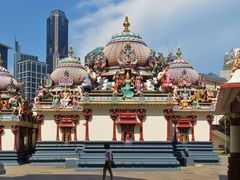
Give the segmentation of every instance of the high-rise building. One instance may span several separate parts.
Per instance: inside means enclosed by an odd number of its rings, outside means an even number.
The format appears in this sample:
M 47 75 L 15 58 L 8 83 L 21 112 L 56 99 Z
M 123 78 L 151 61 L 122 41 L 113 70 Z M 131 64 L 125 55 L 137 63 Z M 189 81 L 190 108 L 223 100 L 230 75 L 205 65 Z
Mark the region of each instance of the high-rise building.
M 27 54 L 21 53 L 21 49 L 20 44 L 16 41 L 15 42 L 14 64 L 14 77 L 20 82 L 24 82 L 24 92 L 25 96 L 29 99 L 33 99 L 35 97 L 38 87 L 42 82 L 47 74 L 48 65 L 46 63 L 38 61 L 38 56 Z
M 18 71 L 18 81 L 23 81 L 24 83 L 24 93 L 27 99 L 32 99 L 36 96 L 36 92 L 38 88 L 39 85 L 42 84 L 43 81 L 47 73 L 47 64 L 42 62 L 38 61 L 38 59 L 33 59 L 36 57 L 34 56 L 29 56 L 29 55 L 27 56 L 31 58 L 29 59 L 23 59 L 22 61 L 18 61 L 17 65 Z
M 3 68 L 4 66 L 7 70 L 8 66 L 8 49 L 12 49 L 6 45 L 5 45 L 1 43 L 0 44 L 0 52 L 3 62 Z
M 52 11 L 51 11 L 50 15 L 47 19 L 47 45 L 46 56 L 47 64 L 49 65 L 48 72 L 49 73 L 51 73 L 57 66 L 59 58 L 60 59 L 68 56 L 68 20 L 66 17 L 64 12 L 60 10 L 54 10 Z

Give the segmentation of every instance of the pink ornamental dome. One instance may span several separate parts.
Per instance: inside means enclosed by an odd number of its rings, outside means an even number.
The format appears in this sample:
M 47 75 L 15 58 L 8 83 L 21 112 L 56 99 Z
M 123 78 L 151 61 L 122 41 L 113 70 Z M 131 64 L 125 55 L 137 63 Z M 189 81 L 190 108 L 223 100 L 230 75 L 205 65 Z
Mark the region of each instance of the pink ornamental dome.
M 9 72 L 8 70 L 1 66 L 0 67 L 0 91 L 8 91 L 8 87 L 9 89 L 11 84 L 11 89 L 13 85 L 15 88 L 19 88 L 19 84 L 20 85 Z
M 73 85 L 77 85 L 81 84 L 81 80 L 85 75 L 86 77 L 87 73 L 83 68 L 80 62 L 80 60 L 75 57 L 73 57 L 73 51 L 71 47 L 69 51 L 69 56 L 60 60 L 58 65 L 56 69 L 51 73 L 50 77 L 54 83 L 55 85 L 59 85 L 59 82 L 60 80 L 64 75 L 67 71 L 69 77 L 72 79 L 73 83 Z
M 125 20 L 123 24 L 124 28 L 125 28 L 123 32 L 112 36 L 112 39 L 111 39 L 103 50 L 104 54 L 106 57 L 108 62 L 108 66 L 111 67 L 118 66 L 118 58 L 121 58 L 123 52 L 126 45 L 130 45 L 132 52 L 133 56 L 138 60 L 137 65 L 140 67 L 145 67 L 147 60 L 150 55 L 150 50 L 140 36 L 134 33 L 130 32 L 129 28 L 130 24 L 128 21 L 128 17 L 126 15 Z
M 177 54 L 178 58 L 172 62 L 170 64 L 168 72 L 167 72 L 169 76 L 172 80 L 172 83 L 175 85 L 179 85 L 181 80 L 184 78 L 186 78 L 190 80 L 191 81 L 191 85 L 198 85 L 198 81 L 200 76 L 186 60 L 181 59 L 181 52 L 179 47 Z

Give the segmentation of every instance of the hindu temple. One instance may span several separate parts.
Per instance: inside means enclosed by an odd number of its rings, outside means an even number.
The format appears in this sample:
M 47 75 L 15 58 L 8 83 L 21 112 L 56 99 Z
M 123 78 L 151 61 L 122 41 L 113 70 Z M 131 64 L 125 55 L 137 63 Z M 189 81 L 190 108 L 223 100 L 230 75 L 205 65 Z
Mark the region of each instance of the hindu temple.
M 31 148 L 33 144 L 27 137 L 32 137 L 32 132 L 36 128 L 36 143 L 35 150 L 29 161 L 36 164 L 49 163 L 61 163 L 67 166 L 84 168 L 101 167 L 103 162 L 103 142 L 111 143 L 117 166 L 124 168 L 128 167 L 143 168 L 177 168 L 182 165 L 192 165 L 196 163 L 218 163 L 218 157 L 212 152 L 212 125 L 215 109 L 217 92 L 216 87 L 206 83 L 203 76 L 194 70 L 191 64 L 183 58 L 182 51 L 179 47 L 175 56 L 171 55 L 164 57 L 161 52 L 157 55 L 155 51 L 150 49 L 140 35 L 130 31 L 130 23 L 126 15 L 123 25 L 123 31 L 113 36 L 100 53 L 96 57 L 91 56 L 85 65 L 82 65 L 78 58 L 74 56 L 73 48 L 69 48 L 69 56 L 60 60 L 56 69 L 46 77 L 45 82 L 40 86 L 32 108 L 35 125 L 28 116 L 31 111 L 27 109 L 22 110 L 20 106 L 24 103 L 23 99 L 19 100 L 20 104 L 17 110 L 13 105 L 6 107 L 10 98 L 19 99 L 20 86 L 3 67 L 1 71 L 0 78 L 4 78 L 5 85 L 1 84 L 1 99 L 3 103 L 1 114 L 6 112 L 6 123 L 1 125 L 12 139 L 11 144 L 5 145 L 3 139 L 1 147 L 16 150 L 16 137 L 19 148 Z M 12 111 L 18 110 L 18 115 L 12 115 Z M 11 96 L 4 96 L 5 93 Z

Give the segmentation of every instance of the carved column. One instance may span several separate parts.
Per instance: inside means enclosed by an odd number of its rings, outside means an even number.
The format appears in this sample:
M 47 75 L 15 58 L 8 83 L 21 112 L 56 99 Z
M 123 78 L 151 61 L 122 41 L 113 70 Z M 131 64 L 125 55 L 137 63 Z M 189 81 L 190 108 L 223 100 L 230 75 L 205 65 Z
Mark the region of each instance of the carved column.
M 56 141 L 59 141 L 59 128 L 60 120 L 60 116 L 59 115 L 55 115 L 54 117 L 56 125 L 57 125 L 56 134 Z
M 79 121 L 79 117 L 80 116 L 77 115 L 73 116 L 72 120 L 74 124 L 74 141 L 77 141 L 77 124 Z
M 19 126 L 15 125 L 12 125 L 11 128 L 12 132 L 14 135 L 14 146 L 13 150 L 15 150 L 16 152 L 17 148 L 17 134 L 19 130 Z
M 239 180 L 240 178 L 240 143 L 239 139 L 240 135 L 240 117 L 231 117 L 230 120 L 230 156 L 228 159 L 228 179 L 231 180 Z
M 178 117 L 177 116 L 173 116 L 172 119 L 174 126 L 174 140 L 176 143 L 177 139 L 177 129 L 176 125 L 177 127 Z
M 172 114 L 173 114 L 171 109 L 164 109 L 163 111 L 164 117 L 167 121 L 167 141 L 170 141 L 171 139 L 170 134 L 170 130 L 171 122 L 170 122 Z
M 214 118 L 214 116 L 212 115 L 207 115 L 207 119 L 209 126 L 209 141 L 212 142 L 212 125 Z
M 4 132 L 4 128 L 5 126 L 4 125 L 0 125 L 0 150 L 2 150 L 2 136 Z
M 143 134 L 143 121 L 146 115 L 146 110 L 144 109 L 139 109 L 137 113 L 138 118 L 140 121 L 140 139 L 138 140 L 143 141 L 144 141 Z
M 191 141 L 194 142 L 195 140 L 194 127 L 194 126 L 196 122 L 197 116 L 192 116 L 191 121 L 190 120 L 192 127 L 192 137 Z
M 44 119 L 44 115 L 37 115 L 36 119 L 38 126 L 38 141 L 41 141 L 42 140 L 41 133 L 41 125 Z
M 92 110 L 90 109 L 85 109 L 83 110 L 83 114 L 84 116 L 86 121 L 85 126 L 85 140 L 88 141 L 89 141 L 89 125 L 88 125 L 90 118 L 91 120 L 92 114 Z
M 110 112 L 110 116 L 113 121 L 113 136 L 112 140 L 115 141 L 117 140 L 116 135 L 116 120 L 117 120 L 119 115 L 119 111 L 116 109 L 111 109 Z

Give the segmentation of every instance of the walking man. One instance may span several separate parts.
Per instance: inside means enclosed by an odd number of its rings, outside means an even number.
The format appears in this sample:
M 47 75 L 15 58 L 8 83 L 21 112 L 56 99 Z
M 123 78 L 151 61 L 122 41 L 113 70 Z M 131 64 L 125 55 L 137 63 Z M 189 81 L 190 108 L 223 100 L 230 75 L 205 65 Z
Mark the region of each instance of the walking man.
M 107 142 L 106 144 L 105 142 L 104 147 L 106 149 L 105 154 L 105 162 L 103 170 L 103 178 L 101 179 L 105 180 L 106 174 L 107 169 L 109 171 L 111 180 L 113 180 L 112 167 L 112 163 L 113 159 L 112 150 L 111 151 L 110 146 Z

